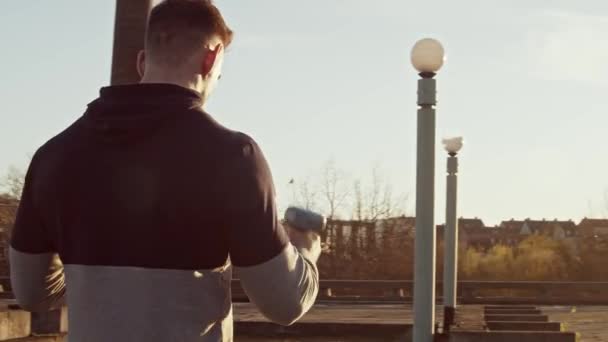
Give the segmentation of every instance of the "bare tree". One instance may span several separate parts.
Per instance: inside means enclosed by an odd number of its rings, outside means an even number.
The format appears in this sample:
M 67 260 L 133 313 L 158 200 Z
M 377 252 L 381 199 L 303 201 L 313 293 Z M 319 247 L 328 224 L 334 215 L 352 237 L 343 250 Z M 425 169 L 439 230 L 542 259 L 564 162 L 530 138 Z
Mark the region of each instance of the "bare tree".
M 367 195 L 369 199 L 369 203 L 367 211 L 367 215 L 370 220 L 375 221 L 382 217 L 386 217 L 390 216 L 392 201 L 392 189 L 385 181 L 384 177 L 380 174 L 379 166 L 375 166 L 372 171 L 372 183 Z
M 353 215 L 356 220 L 361 221 L 365 219 L 364 206 L 365 206 L 363 193 L 361 186 L 361 181 L 357 179 L 354 183 L 354 196 L 353 211 L 354 211 Z
M 301 183 L 300 182 L 299 191 L 302 205 L 307 209 L 312 210 L 316 209 L 316 205 L 318 193 L 311 184 L 308 179 Z
M 604 215 L 607 219 L 608 217 L 608 189 L 606 189 L 604 193 Z
M 23 189 L 25 176 L 24 172 L 20 169 L 14 166 L 10 166 L 6 175 L 2 183 L 6 187 L 7 191 L 7 195 L 12 199 L 16 199 L 17 200 L 21 198 L 22 191 Z
M 290 201 L 294 204 L 306 209 L 311 210 L 315 210 L 317 206 L 318 191 L 315 188 L 311 183 L 308 177 L 301 181 L 298 181 L 292 178 L 289 183 L 291 188 L 291 197 Z
M 371 184 L 365 189 L 363 189 L 360 180 L 355 180 L 353 190 L 354 195 L 353 210 L 353 215 L 355 219 L 360 220 L 376 221 L 380 219 L 403 215 L 405 211 L 399 203 L 405 203 L 407 196 L 401 196 L 398 201 L 395 198 L 392 185 L 387 180 L 380 170 L 379 166 L 375 166 L 372 170 L 372 175 Z
M 321 182 L 322 181 L 321 187 L 323 199 L 326 201 L 327 207 L 327 217 L 330 219 L 335 218 L 340 209 L 344 206 L 349 195 L 348 191 L 344 185 L 346 178 L 343 172 L 336 168 L 335 160 L 331 159 L 324 164 Z

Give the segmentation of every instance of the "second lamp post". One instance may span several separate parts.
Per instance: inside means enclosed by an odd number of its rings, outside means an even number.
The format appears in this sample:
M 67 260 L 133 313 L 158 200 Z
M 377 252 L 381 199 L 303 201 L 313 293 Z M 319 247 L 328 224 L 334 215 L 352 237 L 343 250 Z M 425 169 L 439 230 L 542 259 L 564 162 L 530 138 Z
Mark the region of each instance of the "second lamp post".
M 444 325 L 444 331 L 449 331 L 450 327 L 454 324 L 455 314 L 457 303 L 457 280 L 458 258 L 458 230 L 457 207 L 457 195 L 458 153 L 461 149 L 463 145 L 463 141 L 462 137 L 457 137 L 443 140 L 444 146 L 449 155 L 447 159 L 446 208 L 446 223 L 444 231 L 444 271 L 443 275 Z

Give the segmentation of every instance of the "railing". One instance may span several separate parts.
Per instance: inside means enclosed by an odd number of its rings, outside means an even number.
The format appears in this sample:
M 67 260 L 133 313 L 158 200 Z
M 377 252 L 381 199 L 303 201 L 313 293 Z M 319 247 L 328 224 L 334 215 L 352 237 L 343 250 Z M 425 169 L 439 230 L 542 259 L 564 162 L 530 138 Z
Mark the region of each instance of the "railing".
M 528 281 L 458 281 L 458 299 L 461 304 L 485 304 L 490 303 L 503 304 L 529 304 L 566 305 L 608 305 L 608 282 L 586 282 Z M 413 291 L 413 281 L 409 280 L 321 280 L 319 299 L 329 301 L 354 301 L 405 302 L 412 301 Z M 236 300 L 247 300 L 238 280 L 234 280 L 232 284 L 233 293 Z M 442 293 L 442 282 L 436 284 L 437 297 L 440 301 Z
M 465 304 L 519 304 L 574 305 L 608 305 L 608 282 L 570 282 L 548 281 L 458 281 L 458 298 L 460 303 Z M 412 300 L 413 288 L 413 281 L 409 280 L 320 280 L 320 287 L 319 300 L 326 301 L 350 301 L 407 302 Z M 235 278 L 232 282 L 233 297 L 235 301 L 247 301 L 239 280 Z M 0 298 L 12 298 L 10 280 L 6 277 L 0 277 L 0 283 L 5 293 L 0 292 Z M 441 299 L 442 289 L 442 282 L 438 282 L 436 286 L 438 300 Z

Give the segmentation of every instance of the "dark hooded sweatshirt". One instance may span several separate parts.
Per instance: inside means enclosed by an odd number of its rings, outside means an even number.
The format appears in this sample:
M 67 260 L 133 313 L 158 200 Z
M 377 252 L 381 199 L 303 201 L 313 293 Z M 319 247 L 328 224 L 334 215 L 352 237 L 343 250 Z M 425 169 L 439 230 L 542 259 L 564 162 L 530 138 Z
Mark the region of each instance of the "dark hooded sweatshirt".
M 282 324 L 291 324 L 310 308 L 318 292 L 318 272 L 315 265 L 300 254 L 290 243 L 277 219 L 272 178 L 263 154 L 252 138 L 223 127 L 201 109 L 202 99 L 198 93 L 175 85 L 159 84 L 143 84 L 102 88 L 100 97 L 91 103 L 83 116 L 37 151 L 30 165 L 11 241 L 11 277 L 16 298 L 24 308 L 35 311 L 57 308 L 67 300 L 69 316 L 69 342 L 90 341 L 232 341 L 232 309 L 230 296 L 231 266 L 237 267 L 242 284 L 249 297 L 269 319 Z

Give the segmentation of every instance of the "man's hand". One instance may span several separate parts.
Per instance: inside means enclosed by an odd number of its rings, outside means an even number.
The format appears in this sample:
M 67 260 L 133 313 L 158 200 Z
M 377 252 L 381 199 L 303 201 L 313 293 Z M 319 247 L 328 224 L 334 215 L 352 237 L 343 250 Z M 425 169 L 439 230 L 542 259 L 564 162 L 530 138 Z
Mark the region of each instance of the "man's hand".
M 312 262 L 316 263 L 321 253 L 321 242 L 320 236 L 316 232 L 310 231 L 304 232 L 288 226 L 289 225 L 284 225 L 287 231 L 291 241 L 292 245 L 294 245 L 302 255 Z

